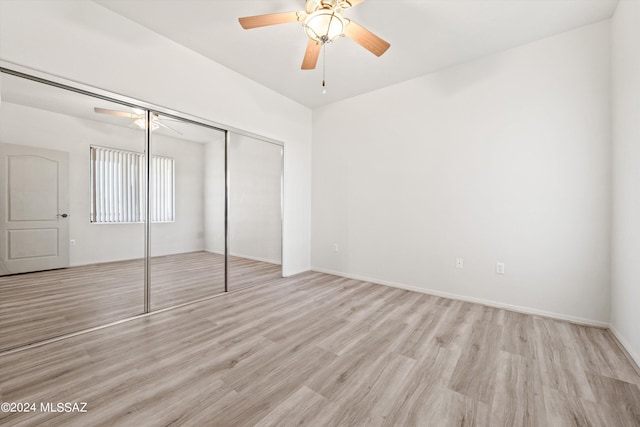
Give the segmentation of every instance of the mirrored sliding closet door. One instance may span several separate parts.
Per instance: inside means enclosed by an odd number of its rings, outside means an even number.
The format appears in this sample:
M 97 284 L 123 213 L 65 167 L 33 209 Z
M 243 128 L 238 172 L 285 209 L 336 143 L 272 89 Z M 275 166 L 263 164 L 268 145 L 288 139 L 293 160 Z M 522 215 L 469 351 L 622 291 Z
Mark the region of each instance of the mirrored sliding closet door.
M 229 289 L 234 290 L 249 286 L 259 286 L 271 280 L 282 277 L 282 239 L 283 147 L 275 143 L 231 132 L 228 148 L 229 199 Z
M 150 180 L 150 254 L 149 265 L 151 310 L 174 306 L 225 292 L 225 132 L 213 128 L 161 114 L 151 113 L 151 157 Z
M 198 120 L 139 106 L 137 101 L 102 91 L 84 89 L 2 68 L 0 80 L 0 352 L 82 331 L 140 315 L 201 300 L 248 286 L 259 286 L 282 276 L 283 145 L 221 129 Z
M 144 195 L 147 177 L 144 172 L 145 132 L 138 120 L 143 112 L 124 105 L 8 74 L 1 73 L 0 134 L 0 351 L 104 324 L 139 314 L 144 311 L 144 260 L 145 252 Z

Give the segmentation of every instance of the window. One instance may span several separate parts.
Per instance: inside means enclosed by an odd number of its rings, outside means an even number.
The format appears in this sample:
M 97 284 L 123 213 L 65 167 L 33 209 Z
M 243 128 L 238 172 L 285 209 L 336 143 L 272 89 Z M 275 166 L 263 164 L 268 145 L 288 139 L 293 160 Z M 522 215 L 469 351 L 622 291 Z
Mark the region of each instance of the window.
M 91 146 L 91 223 L 120 223 L 143 222 L 145 217 L 145 187 L 146 165 L 145 154 L 117 149 Z M 174 197 L 174 176 L 175 160 L 167 157 L 151 156 L 150 189 L 150 218 L 152 222 L 171 222 L 175 220 Z

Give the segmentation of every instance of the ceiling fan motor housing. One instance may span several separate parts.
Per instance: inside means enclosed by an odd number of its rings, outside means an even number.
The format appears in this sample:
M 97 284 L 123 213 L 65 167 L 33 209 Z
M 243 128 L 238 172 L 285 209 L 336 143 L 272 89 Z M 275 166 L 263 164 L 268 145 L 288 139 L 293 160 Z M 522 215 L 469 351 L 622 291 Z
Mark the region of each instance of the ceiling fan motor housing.
M 306 0 L 305 10 L 307 14 L 311 14 L 319 10 L 333 10 L 338 13 L 341 13 L 342 10 L 351 7 L 351 3 L 347 0 Z

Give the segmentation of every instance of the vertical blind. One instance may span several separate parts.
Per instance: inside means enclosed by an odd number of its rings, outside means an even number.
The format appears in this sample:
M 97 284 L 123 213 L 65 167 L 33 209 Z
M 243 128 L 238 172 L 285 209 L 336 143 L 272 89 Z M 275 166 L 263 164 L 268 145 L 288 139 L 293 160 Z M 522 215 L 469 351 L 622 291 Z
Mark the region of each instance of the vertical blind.
M 145 193 L 146 163 L 144 154 L 140 153 L 110 148 L 91 146 L 91 222 L 100 223 L 116 223 L 143 222 L 145 217 Z M 174 193 L 175 173 L 175 160 L 171 158 L 151 156 L 150 189 L 150 218 L 152 222 L 172 222 L 175 218 L 175 197 Z
M 174 221 L 174 159 L 163 157 L 151 156 L 151 191 L 150 196 L 151 222 L 169 222 Z

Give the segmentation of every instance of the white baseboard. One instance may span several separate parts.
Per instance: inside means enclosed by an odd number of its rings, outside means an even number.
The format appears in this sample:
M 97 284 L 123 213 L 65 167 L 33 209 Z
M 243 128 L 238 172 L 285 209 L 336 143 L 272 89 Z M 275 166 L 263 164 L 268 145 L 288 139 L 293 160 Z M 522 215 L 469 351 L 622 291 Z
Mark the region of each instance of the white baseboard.
M 229 255 L 231 256 L 248 259 L 256 261 L 264 262 L 276 265 L 281 265 L 281 261 L 257 257 L 242 254 L 234 253 L 230 253 Z M 222 252 L 214 251 L 205 249 L 204 251 L 206 252 L 213 253 L 219 255 L 224 255 L 224 253 Z
M 252 260 L 257 261 L 268 263 L 276 265 L 281 265 L 281 263 L 279 260 L 275 260 L 257 257 L 250 256 L 248 255 L 231 253 L 230 255 L 233 256 Z
M 144 260 L 143 256 L 132 258 L 124 258 L 104 259 L 81 263 L 70 263 L 69 267 L 77 267 L 94 265 L 101 264 L 121 262 L 125 261 L 140 260 Z M 194 250 L 175 252 L 170 252 L 157 254 L 153 254 L 150 258 L 158 258 L 167 256 L 178 255 L 182 255 L 200 252 L 205 251 L 204 249 L 192 249 Z
M 393 282 L 370 278 L 362 276 L 347 274 L 340 272 L 319 268 L 312 267 L 313 271 L 359 280 L 367 282 L 421 293 L 451 299 L 475 303 L 491 307 L 506 309 L 511 311 L 562 320 L 578 324 L 603 328 L 610 328 L 610 323 L 599 321 L 579 317 L 526 307 L 504 303 L 472 297 L 462 295 L 439 291 Z
M 636 365 L 635 367 L 640 375 L 640 355 L 634 351 L 633 347 L 630 344 L 620 333 L 613 325 L 609 325 L 609 329 L 624 349 L 627 353 L 630 358 L 634 361 Z

